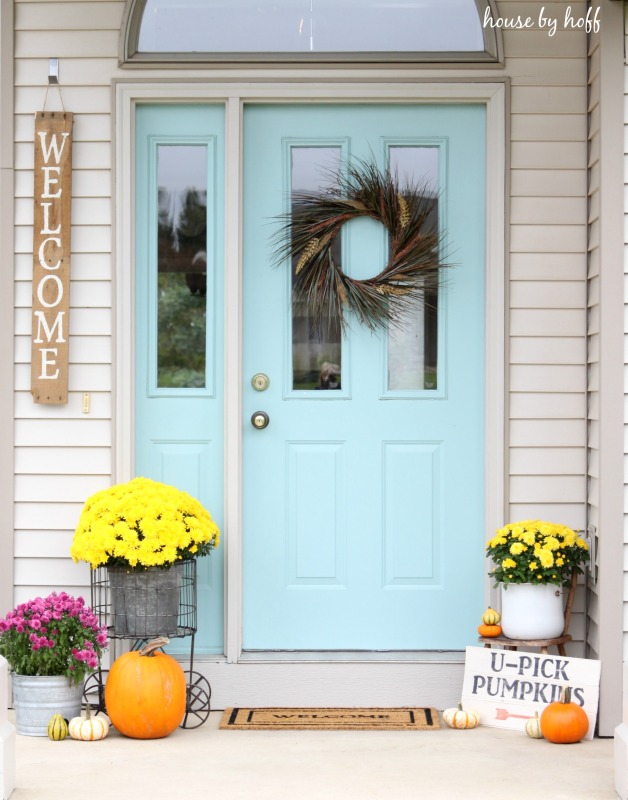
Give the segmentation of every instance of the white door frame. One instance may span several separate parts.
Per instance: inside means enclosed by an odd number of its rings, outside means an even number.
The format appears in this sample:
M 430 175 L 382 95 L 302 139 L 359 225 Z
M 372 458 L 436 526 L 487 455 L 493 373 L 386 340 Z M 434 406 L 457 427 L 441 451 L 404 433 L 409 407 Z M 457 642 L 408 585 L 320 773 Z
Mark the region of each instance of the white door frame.
M 246 83 L 240 79 L 164 82 L 155 80 L 114 82 L 115 242 L 115 480 L 124 481 L 132 477 L 134 430 L 134 234 L 134 112 L 137 102 L 224 102 L 226 106 L 225 180 L 225 343 L 225 454 L 242 453 L 242 323 L 241 190 L 243 106 L 248 102 L 374 102 L 485 103 L 487 116 L 485 358 L 485 529 L 487 533 L 503 525 L 505 488 L 505 256 L 506 82 L 405 83 L 391 77 L 390 82 L 322 83 Z M 270 654 L 252 661 L 241 653 L 242 593 L 241 549 L 242 537 L 242 457 L 225 462 L 224 536 L 220 545 L 225 548 L 225 656 L 205 658 L 202 668 L 214 687 L 219 683 L 228 687 L 211 701 L 217 706 L 246 703 L 299 705 L 318 704 L 374 705 L 373 685 L 391 689 L 377 700 L 382 705 L 414 703 L 431 704 L 458 702 L 464 653 L 404 655 L 359 659 L 369 701 L 363 701 L 354 676 L 346 677 L 357 662 L 354 657 L 327 659 L 321 656 L 277 660 Z M 328 687 L 324 699 L 319 689 L 303 692 L 304 682 Z M 423 699 L 415 692 L 429 684 L 431 695 Z M 488 576 L 485 582 L 486 602 L 492 601 Z M 296 665 L 300 675 L 296 684 L 289 665 Z M 287 687 L 295 682 L 295 700 Z M 260 700 L 261 687 L 268 691 Z M 395 664 L 400 674 L 391 674 Z M 435 682 L 441 690 L 434 695 Z M 415 694 L 406 697 L 411 686 Z M 330 680 L 335 688 L 329 694 Z

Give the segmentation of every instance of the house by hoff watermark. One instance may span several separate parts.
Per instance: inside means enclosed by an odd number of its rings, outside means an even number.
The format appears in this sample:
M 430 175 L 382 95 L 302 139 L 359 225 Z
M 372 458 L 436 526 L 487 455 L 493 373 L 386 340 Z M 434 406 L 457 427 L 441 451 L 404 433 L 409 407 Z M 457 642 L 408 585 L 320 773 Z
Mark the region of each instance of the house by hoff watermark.
M 563 18 L 553 17 L 545 14 L 545 5 L 539 12 L 538 18 L 518 16 L 508 17 L 493 17 L 491 10 L 488 6 L 484 13 L 483 27 L 497 28 L 514 30 L 527 29 L 545 30 L 550 37 L 554 36 L 560 26 L 564 30 L 583 30 L 587 33 L 599 32 L 601 23 L 600 16 L 600 8 L 589 8 L 585 16 L 574 16 L 571 6 L 567 6 Z

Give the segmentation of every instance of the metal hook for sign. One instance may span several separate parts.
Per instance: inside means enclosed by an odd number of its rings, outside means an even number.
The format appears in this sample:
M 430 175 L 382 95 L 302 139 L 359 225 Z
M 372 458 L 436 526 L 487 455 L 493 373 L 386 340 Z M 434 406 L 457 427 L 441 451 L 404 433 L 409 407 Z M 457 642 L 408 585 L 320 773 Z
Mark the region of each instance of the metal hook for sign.
M 49 90 L 51 86 L 56 86 L 59 93 L 59 97 L 63 113 L 65 113 L 65 109 L 63 101 L 59 79 L 59 58 L 49 58 L 49 62 L 48 83 L 46 87 L 45 97 L 44 98 L 43 111 L 46 111 L 46 108 Z
M 48 81 L 49 85 L 59 85 L 59 58 L 49 58 L 49 68 Z

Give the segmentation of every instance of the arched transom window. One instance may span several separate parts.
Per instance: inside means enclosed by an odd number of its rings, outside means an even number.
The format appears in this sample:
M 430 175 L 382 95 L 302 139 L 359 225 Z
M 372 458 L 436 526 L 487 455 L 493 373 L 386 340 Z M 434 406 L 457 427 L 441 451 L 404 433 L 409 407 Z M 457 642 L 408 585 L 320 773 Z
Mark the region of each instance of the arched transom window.
M 485 23 L 492 12 L 490 0 L 128 0 L 122 59 L 146 62 L 219 60 L 238 61 L 458 61 L 496 61 L 498 56 L 495 28 Z

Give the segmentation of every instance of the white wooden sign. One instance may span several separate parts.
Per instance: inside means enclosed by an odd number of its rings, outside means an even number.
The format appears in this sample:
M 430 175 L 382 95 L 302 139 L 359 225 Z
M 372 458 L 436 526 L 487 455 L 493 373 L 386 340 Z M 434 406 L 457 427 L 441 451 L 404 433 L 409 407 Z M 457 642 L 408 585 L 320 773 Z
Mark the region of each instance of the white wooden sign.
M 589 719 L 589 729 L 585 738 L 592 740 L 595 728 L 599 697 L 600 661 L 554 655 L 468 646 L 466 650 L 465 669 L 461 701 L 463 708 L 476 709 L 480 714 L 480 722 L 484 725 L 524 731 L 527 720 L 543 710 L 549 703 L 559 700 L 562 688 L 567 685 L 572 689 L 572 701 L 583 707 Z

